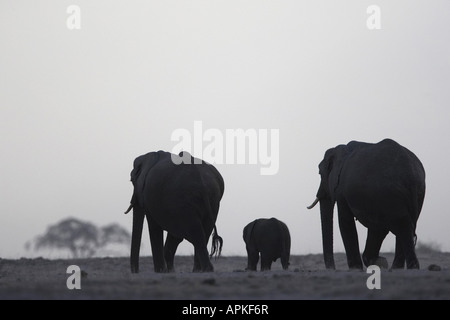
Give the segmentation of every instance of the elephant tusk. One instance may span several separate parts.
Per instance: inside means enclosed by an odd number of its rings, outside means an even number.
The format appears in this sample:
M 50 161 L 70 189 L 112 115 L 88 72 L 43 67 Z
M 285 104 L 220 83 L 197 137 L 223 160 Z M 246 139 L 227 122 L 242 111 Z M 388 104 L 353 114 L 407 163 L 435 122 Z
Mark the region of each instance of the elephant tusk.
M 309 206 L 308 205 L 307 209 L 311 209 L 314 208 L 319 201 L 319 200 L 318 196 L 313 203 Z
M 124 214 L 128 214 L 131 210 L 133 208 L 133 204 L 130 204 L 130 205 L 126 211 L 125 210 Z

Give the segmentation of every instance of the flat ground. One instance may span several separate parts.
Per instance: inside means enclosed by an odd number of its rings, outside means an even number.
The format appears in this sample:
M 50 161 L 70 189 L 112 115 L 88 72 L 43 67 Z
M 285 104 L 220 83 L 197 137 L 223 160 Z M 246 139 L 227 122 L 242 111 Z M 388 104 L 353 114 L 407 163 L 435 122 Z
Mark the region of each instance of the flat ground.
M 65 260 L 29 259 L 10 260 L 0 259 L 0 299 L 150 299 L 173 300 L 280 300 L 315 299 L 450 299 L 450 253 L 427 252 L 418 254 L 422 270 L 381 270 L 381 289 L 368 290 L 366 283 L 371 274 L 365 272 L 348 270 L 345 255 L 341 253 L 335 254 L 337 271 L 325 270 L 321 254 L 291 256 L 289 270 L 285 271 L 281 269 L 279 260 L 273 264 L 271 271 L 261 272 L 245 272 L 246 257 L 225 256 L 213 261 L 215 271 L 211 273 L 192 273 L 193 256 L 176 256 L 175 261 L 176 273 L 158 274 L 153 272 L 151 257 L 143 257 L 140 261 L 141 274 L 131 274 L 128 257 L 118 258 L 100 258 Z M 65 283 L 71 274 L 65 273 L 69 265 L 77 265 L 82 269 L 81 290 L 69 290 Z M 437 265 L 442 269 L 438 271 L 428 270 L 429 265 Z M 393 253 L 384 253 L 390 264 L 393 259 Z

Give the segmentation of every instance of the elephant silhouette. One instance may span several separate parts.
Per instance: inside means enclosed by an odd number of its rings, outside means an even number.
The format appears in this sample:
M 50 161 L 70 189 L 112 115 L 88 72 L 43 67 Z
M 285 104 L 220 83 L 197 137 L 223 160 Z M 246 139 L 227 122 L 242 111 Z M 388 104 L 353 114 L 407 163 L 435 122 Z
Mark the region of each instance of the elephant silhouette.
M 220 255 L 223 242 L 221 237 L 217 235 L 216 221 L 220 204 L 224 191 L 224 181 L 221 175 L 214 166 L 190 155 L 186 152 L 182 152 L 178 155 L 163 151 L 146 153 L 136 158 L 131 173 L 131 179 L 134 189 L 130 205 L 126 213 L 133 209 L 133 223 L 130 261 L 132 274 L 139 272 L 139 254 L 144 218 L 147 218 L 155 272 L 166 272 L 174 270 L 174 255 L 179 244 L 184 238 L 194 246 L 194 272 L 209 272 L 214 270 L 206 247 L 210 236 L 213 231 L 211 256 L 215 253 Z M 167 231 L 166 241 L 163 246 L 163 230 Z
M 425 194 L 425 171 L 422 164 L 415 154 L 391 139 L 386 139 L 376 144 L 352 141 L 346 145 L 339 145 L 326 151 L 324 158 L 319 165 L 319 172 L 321 176 L 321 182 L 314 203 L 307 208 L 311 209 L 320 202 L 324 259 L 326 268 L 335 269 L 333 253 L 333 208 L 337 202 L 339 225 L 347 257 L 349 269 L 363 269 L 363 261 L 366 266 L 373 264 L 387 264 L 386 258 L 379 257 L 380 247 L 387 234 L 391 231 L 396 237 L 395 255 L 392 268 L 405 268 L 405 261 L 408 269 L 419 268 L 419 262 L 415 253 L 416 231 L 417 222 L 423 205 Z M 361 259 L 355 222 L 355 218 L 368 229 L 366 245 Z
M 289 264 L 291 241 L 289 230 L 285 223 L 275 218 L 266 219 L 262 217 L 261 219 L 257 219 L 245 226 L 243 230 L 243 237 L 246 247 L 248 258 L 248 263 L 247 270 L 256 271 L 260 255 L 261 257 L 261 271 L 271 270 L 272 261 L 273 263 L 280 257 L 283 269 L 288 269 Z

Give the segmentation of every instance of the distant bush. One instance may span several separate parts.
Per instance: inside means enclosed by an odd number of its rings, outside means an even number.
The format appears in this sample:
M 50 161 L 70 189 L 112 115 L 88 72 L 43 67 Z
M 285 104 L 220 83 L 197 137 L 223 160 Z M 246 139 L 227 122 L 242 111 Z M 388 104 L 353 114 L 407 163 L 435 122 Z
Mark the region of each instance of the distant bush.
M 30 250 L 33 246 L 36 251 L 47 249 L 65 250 L 68 251 L 72 258 L 88 258 L 93 256 L 101 250 L 105 250 L 112 245 L 129 245 L 131 240 L 129 232 L 117 224 L 111 224 L 105 227 L 99 228 L 89 222 L 82 221 L 74 218 L 67 218 L 54 225 L 49 226 L 45 234 L 38 236 L 25 244 L 25 249 Z
M 441 245 L 435 242 L 421 242 L 419 241 L 416 246 L 416 252 L 421 253 L 436 253 L 441 252 Z

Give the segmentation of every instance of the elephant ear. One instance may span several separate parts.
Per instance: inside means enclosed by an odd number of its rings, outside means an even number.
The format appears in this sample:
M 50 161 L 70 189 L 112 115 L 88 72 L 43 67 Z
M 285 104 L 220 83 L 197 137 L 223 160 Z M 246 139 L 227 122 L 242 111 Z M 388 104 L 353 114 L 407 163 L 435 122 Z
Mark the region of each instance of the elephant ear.
M 243 233 L 243 237 L 244 241 L 248 246 L 250 243 L 251 235 L 253 231 L 254 225 L 256 224 L 256 220 L 250 223 L 244 228 Z
M 131 181 L 135 187 L 136 184 L 138 179 L 141 172 L 142 168 L 146 155 L 142 155 L 144 156 L 140 156 L 134 160 L 133 167 L 133 169 L 130 174 L 131 180 Z
M 145 186 L 147 176 L 151 169 L 157 164 L 160 159 L 161 152 L 150 152 L 135 159 L 132 172 L 131 172 L 130 176 L 135 189 L 134 192 L 136 194 L 141 194 Z
M 340 175 L 342 168 L 349 153 L 348 147 L 345 145 L 340 145 L 328 150 L 326 153 L 324 161 L 324 166 L 326 166 L 326 169 L 329 174 L 328 182 L 329 192 L 331 199 L 334 204 L 335 198 L 339 185 Z

